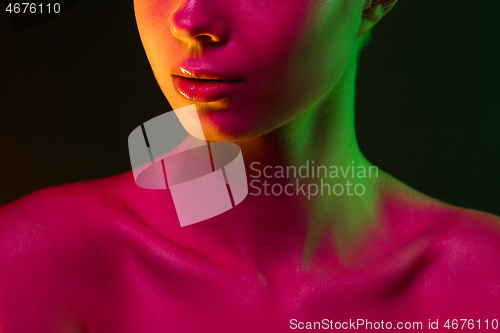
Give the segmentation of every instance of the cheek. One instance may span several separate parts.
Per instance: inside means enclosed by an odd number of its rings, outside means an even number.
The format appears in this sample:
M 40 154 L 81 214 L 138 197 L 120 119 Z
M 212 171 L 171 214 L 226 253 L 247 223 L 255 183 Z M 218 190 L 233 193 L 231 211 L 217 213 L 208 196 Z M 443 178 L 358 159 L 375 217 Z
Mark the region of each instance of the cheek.
M 311 0 L 294 0 L 282 1 L 278 0 L 273 2 L 269 5 L 263 6 L 255 6 L 246 10 L 245 15 L 241 15 L 234 22 L 233 26 L 235 38 L 239 39 L 235 41 L 255 61 L 259 63 L 266 73 L 273 74 L 280 71 L 288 61 L 292 52 L 295 47 L 304 25 L 310 5 Z
M 316 11 L 312 12 L 309 17 L 301 39 L 294 53 L 291 68 L 296 87 L 308 88 L 308 91 L 301 93 L 308 95 L 310 99 L 316 100 L 331 89 L 338 81 L 345 72 L 357 52 L 356 39 L 358 22 L 352 6 L 349 1 L 328 0 L 320 2 L 323 4 L 318 6 Z M 295 90 L 294 94 L 300 94 Z
M 245 15 L 239 17 L 233 24 L 235 43 L 241 51 L 241 58 L 242 68 L 248 69 L 244 76 L 251 82 L 254 97 L 252 102 L 254 118 L 252 122 L 256 126 L 271 127 L 280 126 L 295 114 L 299 95 L 295 94 L 297 89 L 302 89 L 301 79 L 296 72 L 301 70 L 300 66 L 294 66 L 297 53 L 308 55 L 309 50 L 305 49 L 301 41 L 306 29 L 310 17 L 316 6 L 316 0 L 277 0 L 269 1 L 270 5 L 252 7 L 253 10 L 246 9 Z M 310 61 L 313 54 L 303 60 Z
M 281 126 L 299 112 L 312 104 L 333 85 L 340 75 L 341 69 L 351 55 L 351 34 L 340 4 L 350 0 L 281 0 L 263 1 L 249 0 L 230 0 L 221 12 L 229 22 L 231 30 L 231 39 L 221 50 L 221 56 L 232 55 L 225 64 L 228 68 L 234 68 L 245 77 L 245 97 L 232 107 L 225 108 L 224 112 L 211 112 L 201 115 L 204 126 L 213 136 L 213 141 L 237 140 L 257 136 Z M 170 75 L 170 68 L 190 57 L 187 48 L 170 33 L 170 19 L 174 13 L 185 0 L 137 0 L 135 6 L 137 23 L 143 45 L 156 78 L 171 106 L 175 109 L 193 104 L 183 99 L 174 91 Z
M 145 0 L 136 0 L 134 3 L 135 14 L 137 25 L 141 39 L 141 40 L 150 62 L 158 62 L 159 58 L 165 53 L 160 46 L 170 42 L 168 37 L 171 35 L 169 31 L 170 19 L 173 8 L 173 1 Z
M 188 105 L 181 99 L 174 95 L 170 72 L 173 65 L 179 63 L 188 56 L 187 50 L 178 39 L 173 36 L 170 30 L 170 21 L 173 14 L 180 5 L 178 0 L 174 1 L 154 0 L 135 0 L 134 6 L 137 25 L 141 40 L 149 62 L 157 81 L 167 98 L 181 101 L 181 103 L 175 103 L 171 107 L 178 108 Z
M 242 39 L 249 42 L 245 49 L 250 50 L 252 58 L 260 64 L 260 69 L 254 72 L 260 88 L 260 97 L 266 104 L 266 108 L 276 110 L 265 117 L 283 122 L 292 117 L 298 112 L 309 107 L 331 89 L 344 73 L 356 51 L 357 18 L 354 14 L 355 4 L 350 0 L 301 0 L 299 1 L 289 1 L 285 4 L 280 4 L 280 11 L 274 12 L 267 7 L 265 16 L 260 17 L 256 14 L 251 23 L 253 28 L 245 30 L 248 34 Z

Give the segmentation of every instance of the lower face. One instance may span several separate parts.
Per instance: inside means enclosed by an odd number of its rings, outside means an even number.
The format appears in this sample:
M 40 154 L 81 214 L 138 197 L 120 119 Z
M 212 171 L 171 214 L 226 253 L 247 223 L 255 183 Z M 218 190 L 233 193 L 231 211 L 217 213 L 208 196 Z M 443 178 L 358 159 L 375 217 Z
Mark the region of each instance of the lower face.
M 359 0 L 134 0 L 135 12 L 140 36 L 157 82 L 174 110 L 196 103 L 206 139 L 210 141 L 237 141 L 250 139 L 270 132 L 282 126 L 299 114 L 305 112 L 336 85 L 357 53 L 356 41 L 363 3 Z M 214 80 L 200 80 L 178 77 L 171 72 L 195 70 L 209 70 L 222 76 Z M 195 36 L 196 28 L 205 28 L 202 32 L 209 33 L 211 29 L 222 36 L 221 40 L 209 43 Z M 172 31 L 181 24 L 190 29 L 193 34 L 184 34 L 181 38 Z M 189 133 L 189 123 L 183 122 Z

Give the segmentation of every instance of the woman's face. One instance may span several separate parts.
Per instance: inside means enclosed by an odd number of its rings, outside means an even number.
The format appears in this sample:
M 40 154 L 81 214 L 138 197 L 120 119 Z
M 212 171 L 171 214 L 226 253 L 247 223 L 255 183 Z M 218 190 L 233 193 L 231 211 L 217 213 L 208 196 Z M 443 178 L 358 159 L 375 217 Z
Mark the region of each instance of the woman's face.
M 357 55 L 357 38 L 364 4 L 364 0 L 134 0 L 135 12 L 140 34 L 147 56 L 160 87 L 174 109 L 196 104 L 207 141 L 237 141 L 253 138 L 274 130 L 309 108 L 335 86 Z M 183 121 L 184 125 L 189 132 L 189 122 Z

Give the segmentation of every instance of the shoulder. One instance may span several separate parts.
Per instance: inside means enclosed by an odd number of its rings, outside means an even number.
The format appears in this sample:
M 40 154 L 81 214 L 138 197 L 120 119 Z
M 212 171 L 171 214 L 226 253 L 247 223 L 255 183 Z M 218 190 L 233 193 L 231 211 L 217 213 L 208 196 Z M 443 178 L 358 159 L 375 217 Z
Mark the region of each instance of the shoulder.
M 138 188 L 135 184 L 132 174 L 128 172 L 116 176 L 46 188 L 35 192 L 0 208 L 0 261 L 12 260 L 16 261 L 25 258 L 42 259 L 46 262 L 54 261 L 54 265 L 60 264 L 65 259 L 86 258 L 100 246 L 108 246 L 119 239 L 118 235 L 127 229 L 137 229 L 152 223 L 160 208 L 167 211 L 171 208 L 163 198 L 168 195 L 162 191 L 151 191 Z M 163 200 L 163 205 L 158 204 Z M 165 215 L 160 216 L 165 220 Z
M 25 256 L 54 258 L 55 262 L 69 255 L 85 257 L 102 243 L 109 244 L 119 239 L 118 235 L 126 230 L 145 230 L 154 225 L 170 223 L 176 225 L 175 207 L 169 201 L 170 197 L 166 191 L 145 190 L 136 186 L 131 171 L 119 175 L 101 179 L 56 186 L 40 190 L 0 208 L 0 261 Z
M 135 184 L 132 172 L 126 172 L 111 177 L 44 188 L 0 208 L 0 235 L 15 233 L 21 237 L 22 234 L 33 239 L 38 237 L 63 236 L 82 233 L 85 229 L 95 230 L 95 224 L 104 227 L 127 216 L 133 216 L 144 219 L 145 223 L 150 223 L 148 213 L 162 208 L 168 213 L 175 212 L 169 200 L 168 190 L 148 190 L 140 188 Z M 51 230 L 57 230 L 57 232 L 48 232 Z
M 4 206 L 0 208 L 0 266 L 9 268 L 9 276 L 13 277 L 14 272 L 39 269 L 49 273 L 49 267 L 53 268 L 64 266 L 77 259 L 88 258 L 106 234 L 112 234 L 111 230 L 115 227 L 113 222 L 120 213 L 121 200 L 116 194 L 119 183 L 112 179 L 97 180 L 57 186 L 42 189 Z M 23 261 L 23 265 L 17 264 Z
M 113 199 L 116 185 L 107 179 L 101 180 L 89 181 L 51 187 L 39 190 L 4 206 L 0 207 L 0 232 L 3 236 L 15 233 L 20 237 L 29 237 L 34 240 L 43 237 L 57 237 L 57 234 L 68 236 L 68 233 L 86 225 L 78 222 L 82 220 L 92 221 L 113 208 L 113 202 L 119 202 Z M 51 229 L 60 231 L 57 233 L 47 231 Z
M 429 237 L 431 241 L 428 253 L 429 267 L 424 276 L 426 294 L 430 303 L 442 310 L 446 309 L 445 313 L 452 318 L 468 316 L 488 316 L 497 315 L 500 310 L 500 218 L 491 214 L 465 209 L 455 208 L 456 222 L 452 223 L 436 232 L 431 232 Z
M 157 215 L 166 218 L 153 208 L 157 203 L 165 211 L 170 209 L 164 198 L 168 193 L 140 189 L 135 184 L 131 172 L 97 180 L 52 187 L 40 190 L 0 208 L 0 320 L 5 325 L 16 327 L 16 331 L 56 331 L 49 320 L 66 316 L 68 321 L 75 321 L 74 317 L 86 312 L 87 302 L 92 302 L 91 296 L 96 299 L 115 286 L 117 272 L 122 269 L 121 265 L 131 253 L 130 245 L 143 249 L 159 238 L 148 225 Z M 29 317 L 34 319 L 28 321 L 22 320 Z
M 484 212 L 453 206 L 424 195 L 405 186 L 395 185 L 388 190 L 383 204 L 383 213 L 395 234 L 402 235 L 406 244 L 416 243 L 426 244 L 424 253 L 425 263 L 418 279 L 421 293 L 419 297 L 423 298 L 436 312 L 446 310 L 449 315 L 482 315 L 500 311 L 500 217 Z
M 443 238 L 448 239 L 452 238 L 461 239 L 465 242 L 482 242 L 495 241 L 500 235 L 500 217 L 489 213 L 455 206 L 425 195 L 394 179 L 390 179 L 383 186 L 379 203 L 380 214 L 389 229 L 406 241 L 410 241 L 415 238 L 428 236 L 437 239 Z
M 60 331 L 49 318 L 67 316 L 69 322 L 77 321 L 78 313 L 82 313 L 77 300 L 78 289 L 84 289 L 85 280 L 89 281 L 90 275 L 95 274 L 95 266 L 99 259 L 99 251 L 103 230 L 95 227 L 103 220 L 96 217 L 104 210 L 95 202 L 95 193 L 87 185 L 74 184 L 48 188 L 40 190 L 0 208 L 0 311 L 2 324 L 14 331 Z

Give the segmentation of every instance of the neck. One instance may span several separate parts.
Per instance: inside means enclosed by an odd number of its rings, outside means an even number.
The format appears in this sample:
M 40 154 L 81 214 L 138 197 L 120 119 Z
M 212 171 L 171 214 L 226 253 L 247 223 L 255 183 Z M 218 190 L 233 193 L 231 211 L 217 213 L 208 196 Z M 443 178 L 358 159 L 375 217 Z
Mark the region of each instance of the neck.
M 257 138 L 238 143 L 241 147 L 247 168 L 249 183 L 249 195 L 239 206 L 223 215 L 232 221 L 226 225 L 231 229 L 231 236 L 254 244 L 242 245 L 247 249 L 262 249 L 262 256 L 269 257 L 270 253 L 280 253 L 300 243 L 300 257 L 303 265 L 313 261 L 318 249 L 328 247 L 338 253 L 348 249 L 359 240 L 368 226 L 376 221 L 376 196 L 375 185 L 379 171 L 365 159 L 358 147 L 354 128 L 355 64 L 346 71 L 342 80 L 318 102 L 299 116 L 277 130 Z M 275 196 L 288 185 L 289 193 L 294 192 L 291 196 L 284 193 Z M 263 173 L 265 167 L 267 172 L 268 178 Z M 304 173 L 309 168 L 309 175 Z M 302 186 L 303 191 L 296 191 Z

